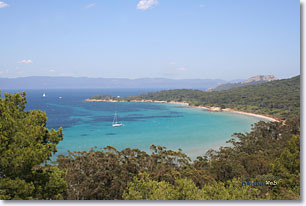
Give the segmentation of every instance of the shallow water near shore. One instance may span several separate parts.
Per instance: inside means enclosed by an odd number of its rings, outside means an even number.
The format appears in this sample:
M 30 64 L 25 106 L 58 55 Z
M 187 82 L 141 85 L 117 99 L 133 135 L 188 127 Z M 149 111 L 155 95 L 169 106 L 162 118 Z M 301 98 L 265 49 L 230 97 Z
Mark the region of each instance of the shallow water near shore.
M 125 89 L 74 89 L 72 90 L 27 90 L 28 103 L 27 110 L 36 109 L 46 111 L 48 117 L 47 128 L 58 128 L 62 126 L 64 130 L 64 140 L 58 144 L 58 154 L 66 154 L 68 150 L 72 151 L 81 150 L 88 150 L 93 147 L 102 148 L 109 145 L 114 147 L 119 150 L 126 148 L 137 148 L 145 151 L 150 152 L 149 148 L 152 144 L 164 146 L 170 149 L 176 150 L 180 148 L 193 159 L 199 155 L 204 155 L 207 150 L 211 148 L 216 149 L 230 139 L 232 134 L 236 132 L 247 132 L 251 130 L 251 124 L 265 119 L 244 115 L 225 112 L 211 112 L 203 109 L 186 107 L 186 105 L 166 103 L 113 102 L 89 102 L 83 101 L 87 98 L 99 94 L 109 94 L 115 96 L 124 96 L 137 95 L 155 90 Z M 118 114 L 118 120 L 125 125 L 121 127 L 112 127 L 113 116 L 116 111 Z M 42 93 L 46 93 L 46 97 L 42 97 Z

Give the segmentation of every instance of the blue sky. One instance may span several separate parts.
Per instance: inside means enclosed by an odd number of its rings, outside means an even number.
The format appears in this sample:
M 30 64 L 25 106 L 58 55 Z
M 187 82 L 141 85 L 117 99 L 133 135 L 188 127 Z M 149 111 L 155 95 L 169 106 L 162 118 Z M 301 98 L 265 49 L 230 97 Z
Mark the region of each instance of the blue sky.
M 243 79 L 260 74 L 272 74 L 279 78 L 291 77 L 300 73 L 300 2 L 296 0 L 91 0 L 28 0 L 24 1 L 12 0 L 0 0 L 1 41 L 0 46 L 0 77 L 41 76 L 78 76 L 132 78 L 151 77 L 158 77 L 178 79 L 187 78 L 218 78 L 227 80 L 238 79 Z

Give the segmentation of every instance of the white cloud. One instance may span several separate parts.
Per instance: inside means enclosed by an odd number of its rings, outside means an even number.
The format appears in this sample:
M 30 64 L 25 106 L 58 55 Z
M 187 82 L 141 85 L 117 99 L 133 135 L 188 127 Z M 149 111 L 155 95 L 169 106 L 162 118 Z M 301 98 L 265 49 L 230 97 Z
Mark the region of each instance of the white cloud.
M 155 5 L 157 5 L 159 3 L 158 0 L 140 0 L 137 5 L 137 9 L 144 10 L 146 10 L 154 6 Z
M 89 4 L 88 4 L 84 7 L 88 9 L 94 7 L 96 3 L 91 3 Z
M 54 69 L 50 69 L 50 70 L 48 71 L 52 73 L 56 71 Z
M 27 59 L 19 61 L 20 64 L 30 64 L 34 62 L 30 59 L 26 60 Z
M 177 62 L 172 62 L 174 61 L 168 63 L 171 65 L 175 65 L 176 63 Z
M 7 3 L 0 1 L 0 8 L 3 8 L 9 6 Z
M 179 67 L 181 68 L 177 68 L 176 70 L 180 71 L 184 71 L 187 70 L 183 67 Z

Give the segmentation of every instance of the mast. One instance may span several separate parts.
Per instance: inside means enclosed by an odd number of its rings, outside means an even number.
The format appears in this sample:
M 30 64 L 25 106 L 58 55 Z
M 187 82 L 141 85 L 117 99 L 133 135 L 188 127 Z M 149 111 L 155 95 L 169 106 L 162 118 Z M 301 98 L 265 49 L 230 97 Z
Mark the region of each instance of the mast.
M 113 120 L 113 124 L 117 123 L 117 113 L 115 111 L 114 119 Z

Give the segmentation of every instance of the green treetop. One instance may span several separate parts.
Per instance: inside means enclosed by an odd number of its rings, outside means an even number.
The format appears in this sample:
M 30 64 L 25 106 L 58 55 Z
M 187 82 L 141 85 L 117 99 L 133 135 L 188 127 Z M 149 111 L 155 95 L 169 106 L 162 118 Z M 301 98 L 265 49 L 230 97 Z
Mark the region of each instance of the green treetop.
M 0 98 L 0 186 L 0 199 L 61 199 L 66 186 L 63 177 L 65 173 L 56 167 L 48 164 L 49 161 L 54 153 L 57 152 L 56 145 L 63 139 L 62 128 L 57 131 L 53 129 L 49 130 L 46 127 L 47 116 L 44 112 L 37 110 L 29 111 L 25 111 L 26 97 L 25 92 L 17 94 L 5 94 L 5 98 Z

